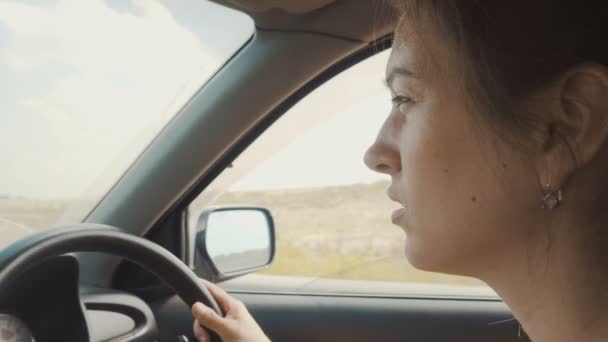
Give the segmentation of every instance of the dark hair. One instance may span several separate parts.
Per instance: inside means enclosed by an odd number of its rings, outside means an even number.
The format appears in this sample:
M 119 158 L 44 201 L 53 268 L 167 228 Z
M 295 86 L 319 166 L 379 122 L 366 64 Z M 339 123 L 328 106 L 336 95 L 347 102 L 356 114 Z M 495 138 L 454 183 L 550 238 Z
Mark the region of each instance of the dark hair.
M 498 119 L 519 128 L 533 128 L 537 120 L 533 114 L 516 108 L 526 96 L 543 87 L 569 69 L 582 63 L 595 63 L 608 65 L 608 1 L 604 0 L 437 0 L 396 0 L 393 4 L 401 10 L 405 20 L 415 20 L 421 17 L 430 18 L 435 26 L 459 52 L 468 70 L 467 86 L 471 86 L 474 102 L 496 114 L 491 121 Z

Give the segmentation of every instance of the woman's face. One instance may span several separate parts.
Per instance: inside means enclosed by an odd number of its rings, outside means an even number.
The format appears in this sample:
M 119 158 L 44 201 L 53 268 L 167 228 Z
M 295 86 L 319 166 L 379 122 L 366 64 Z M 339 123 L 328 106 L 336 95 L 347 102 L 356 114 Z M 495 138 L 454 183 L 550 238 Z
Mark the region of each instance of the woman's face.
M 406 232 L 406 256 L 415 267 L 431 271 L 476 276 L 508 260 L 528 236 L 529 227 L 533 227 L 540 205 L 538 178 L 532 164 L 524 155 L 500 140 L 472 108 L 462 80 L 463 68 L 458 66 L 453 53 L 432 34 L 424 34 L 424 44 L 402 27 L 398 31 L 386 71 L 387 82 L 393 99 L 392 111 L 388 114 L 375 142 L 366 152 L 365 162 L 372 170 L 390 175 L 392 182 L 387 192 L 389 197 L 404 207 L 393 214 L 392 221 Z

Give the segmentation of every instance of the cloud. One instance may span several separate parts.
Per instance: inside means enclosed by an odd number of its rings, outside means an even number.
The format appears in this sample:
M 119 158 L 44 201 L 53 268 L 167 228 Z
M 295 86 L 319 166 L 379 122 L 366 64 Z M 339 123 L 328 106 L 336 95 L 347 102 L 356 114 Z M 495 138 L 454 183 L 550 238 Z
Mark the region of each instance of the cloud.
M 27 132 L 19 132 L 22 136 L 8 134 L 0 140 L 4 145 L 10 135 L 12 146 L 19 145 L 19 153 L 12 153 L 5 162 L 13 166 L 0 172 L 0 188 L 25 196 L 52 197 L 77 196 L 85 192 L 100 192 L 105 191 L 200 85 L 218 68 L 227 56 L 227 51 L 210 51 L 192 30 L 178 22 L 169 8 L 160 2 L 144 0 L 132 1 L 131 11 L 115 9 L 103 0 L 61 0 L 42 6 L 37 6 L 15 1 L 0 1 L 0 26 L 4 26 L 10 34 L 4 51 L 0 50 L 0 60 L 8 70 L 28 79 L 33 84 L 48 83 L 43 94 L 21 94 L 14 106 L 17 112 L 10 118 L 0 118 L 0 122 L 10 120 L 30 123 Z M 196 10 L 210 6 L 201 1 Z M 11 153 L 0 146 L 0 155 Z M 2 81 L 0 76 L 0 86 L 7 87 Z
M 134 12 L 117 11 L 102 0 L 60 0 L 50 7 L 38 7 L 18 2 L 0 2 L 0 22 L 4 23 L 15 36 L 8 56 L 11 64 L 17 67 L 28 68 L 44 65 L 53 62 L 62 63 L 81 70 L 116 73 L 116 65 L 125 65 L 135 73 L 147 70 L 153 65 L 175 59 L 175 54 L 180 53 L 180 60 L 187 65 L 176 64 L 175 68 L 182 69 L 195 63 L 198 65 L 209 57 L 198 38 L 189 30 L 176 22 L 168 8 L 158 2 L 141 0 L 133 2 Z

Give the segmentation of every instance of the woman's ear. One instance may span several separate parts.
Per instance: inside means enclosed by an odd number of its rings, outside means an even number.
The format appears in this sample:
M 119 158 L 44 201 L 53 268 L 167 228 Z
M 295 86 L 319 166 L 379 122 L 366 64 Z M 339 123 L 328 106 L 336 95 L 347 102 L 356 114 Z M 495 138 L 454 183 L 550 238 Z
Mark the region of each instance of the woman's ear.
M 560 189 L 576 169 L 593 161 L 598 155 L 608 140 L 608 67 L 596 64 L 582 64 L 570 70 L 551 88 L 551 114 L 547 121 L 539 167 L 540 180 L 543 187 L 548 186 L 554 190 Z

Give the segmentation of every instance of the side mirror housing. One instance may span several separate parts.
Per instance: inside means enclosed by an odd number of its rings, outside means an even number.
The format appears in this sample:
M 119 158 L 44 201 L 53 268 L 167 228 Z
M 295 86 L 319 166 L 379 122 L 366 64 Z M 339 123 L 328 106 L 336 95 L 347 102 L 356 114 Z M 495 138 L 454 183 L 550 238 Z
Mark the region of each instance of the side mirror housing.
M 205 210 L 200 214 L 196 228 L 194 265 L 196 273 L 210 275 L 213 281 L 222 281 L 267 268 L 272 264 L 275 253 L 275 237 L 274 222 L 271 214 L 266 208 L 252 207 L 217 207 Z

